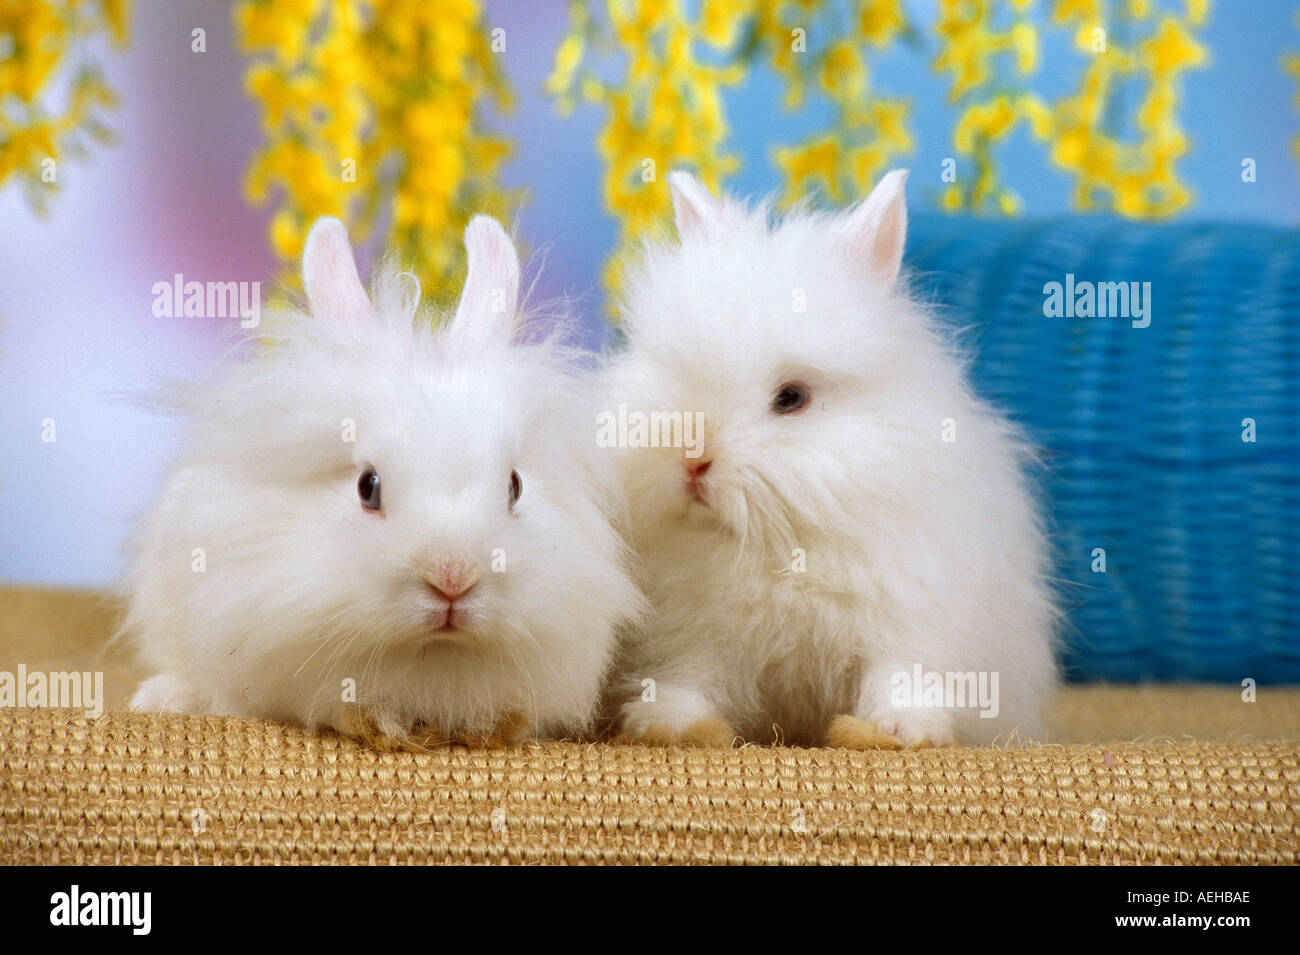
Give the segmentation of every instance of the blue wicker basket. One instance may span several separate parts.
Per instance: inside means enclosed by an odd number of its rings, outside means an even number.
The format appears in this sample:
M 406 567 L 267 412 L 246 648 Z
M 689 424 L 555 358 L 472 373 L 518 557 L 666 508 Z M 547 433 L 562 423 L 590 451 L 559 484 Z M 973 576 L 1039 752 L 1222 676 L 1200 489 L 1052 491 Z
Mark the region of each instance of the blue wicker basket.
M 921 216 L 912 225 L 907 260 L 922 295 L 937 303 L 946 320 L 969 331 L 977 388 L 1017 418 L 1047 453 L 1045 483 L 1069 620 L 1065 665 L 1071 679 L 1300 682 L 1300 504 L 1300 231 L 1259 225 L 1147 224 L 1083 217 L 1033 222 L 993 221 Z M 1140 329 L 1124 318 L 1046 317 L 1045 283 L 1065 281 L 1068 272 L 1079 282 L 1151 282 L 1151 325 Z M 1105 572 L 1094 570 L 1094 548 L 1105 549 Z M 1246 418 L 1254 420 L 1254 442 L 1243 440 Z

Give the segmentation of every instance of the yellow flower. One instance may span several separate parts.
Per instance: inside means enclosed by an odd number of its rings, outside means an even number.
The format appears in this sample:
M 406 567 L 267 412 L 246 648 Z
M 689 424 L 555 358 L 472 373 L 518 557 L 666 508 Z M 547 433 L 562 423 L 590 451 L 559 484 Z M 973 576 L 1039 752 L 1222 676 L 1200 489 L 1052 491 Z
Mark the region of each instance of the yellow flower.
M 903 29 L 905 24 L 899 0 L 863 0 L 860 6 L 857 28 L 857 35 L 874 46 L 881 47 L 888 45 Z
M 820 82 L 823 88 L 836 99 L 856 99 L 862 97 L 867 87 L 867 75 L 863 61 L 854 43 L 848 39 L 833 43 L 827 50 L 822 60 L 820 75 Z
M 1089 136 L 1086 129 L 1079 127 L 1074 127 L 1060 133 L 1055 140 L 1052 147 L 1052 157 L 1057 164 L 1069 168 L 1077 168 L 1082 166 L 1088 153 Z
M 381 245 L 394 248 L 427 288 L 447 287 L 462 269 L 459 236 L 471 215 L 482 210 L 502 212 L 497 176 L 508 150 L 506 142 L 484 131 L 477 116 L 485 103 L 508 108 L 509 96 L 477 0 L 441 0 L 436 6 L 419 0 L 240 0 L 234 11 L 237 39 L 250 58 L 245 87 L 261 106 L 267 144 L 250 165 L 244 186 L 250 199 L 258 204 L 277 194 L 280 203 L 270 225 L 270 241 L 279 256 L 291 262 L 300 249 L 304 229 L 318 214 L 342 215 L 357 241 L 366 242 L 377 223 L 387 224 Z
M 874 185 L 877 178 L 888 162 L 889 150 L 875 145 L 868 145 L 852 150 L 849 161 L 853 179 L 858 191 L 866 192 Z
M 1012 28 L 1009 34 L 1009 41 L 1016 54 L 1018 71 L 1023 74 L 1033 73 L 1037 66 L 1038 48 L 1038 39 L 1037 32 L 1033 26 L 1025 22 L 1018 22 Z
M 730 47 L 736 40 L 753 0 L 702 0 L 699 27 L 699 33 L 702 39 L 719 48 Z
M 871 115 L 877 138 L 887 152 L 896 154 L 910 151 L 912 147 L 912 138 L 907 128 L 907 107 L 905 103 L 897 101 L 876 100 L 871 107 Z
M 1023 94 L 1017 102 L 1017 108 L 1020 113 L 1029 123 L 1034 136 L 1040 139 L 1045 139 L 1049 137 L 1054 127 L 1054 118 L 1050 107 L 1038 97 L 1032 94 Z
M 117 106 L 117 98 L 94 66 L 93 49 L 104 34 L 116 48 L 127 43 L 129 6 L 125 0 L 6 0 L 0 4 L 0 49 L 6 51 L 0 61 L 0 187 L 11 178 L 18 178 L 31 209 L 43 215 L 58 185 L 41 177 L 46 160 L 58 160 L 73 147 L 83 153 L 86 138 L 103 144 L 111 139 L 102 113 Z
M 1064 23 L 1070 20 L 1085 21 L 1092 23 L 1098 23 L 1103 19 L 1105 12 L 1104 0 L 1056 0 L 1052 13 L 1054 21 L 1058 23 Z
M 776 161 L 782 170 L 787 184 L 787 192 L 795 196 L 805 193 L 810 185 L 819 185 L 832 200 L 839 201 L 843 196 L 837 176 L 840 158 L 840 144 L 834 137 L 826 136 L 814 140 L 801 147 L 778 149 L 775 154 Z
M 273 248 L 281 258 L 292 260 L 297 258 L 301 253 L 304 239 L 301 232 L 298 219 L 289 209 L 281 208 L 273 215 L 270 227 L 270 235 Z
M 1014 194 L 1008 191 L 998 195 L 997 199 L 999 208 L 1003 215 L 1010 217 L 1018 216 L 1022 210 L 1022 204 L 1020 198 Z
M 954 133 L 954 143 L 961 152 L 971 152 L 975 147 L 976 140 L 981 138 L 995 140 L 1005 136 L 1019 116 L 1009 98 L 1004 95 L 996 98 L 988 104 L 977 104 L 970 107 L 960 117 Z
M 1154 79 L 1163 79 L 1189 67 L 1201 65 L 1205 61 L 1206 53 L 1203 47 L 1198 44 L 1175 19 L 1167 17 L 1162 20 L 1156 36 L 1142 45 L 1143 56 Z
M 581 34 L 570 33 L 565 36 L 557 50 L 553 69 L 545 84 L 546 91 L 552 95 L 557 95 L 570 89 L 584 53 L 584 40 Z

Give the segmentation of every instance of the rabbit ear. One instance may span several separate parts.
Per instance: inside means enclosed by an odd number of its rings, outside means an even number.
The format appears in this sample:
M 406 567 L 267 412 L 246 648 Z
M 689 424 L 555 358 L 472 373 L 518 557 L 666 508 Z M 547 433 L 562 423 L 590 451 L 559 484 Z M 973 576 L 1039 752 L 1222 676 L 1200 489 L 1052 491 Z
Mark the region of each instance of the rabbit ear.
M 675 171 L 668 174 L 667 179 L 670 189 L 678 234 L 683 240 L 687 235 L 716 228 L 719 218 L 719 204 L 700 181 L 685 171 Z
M 884 176 L 866 199 L 848 212 L 839 225 L 844 247 L 853 261 L 867 270 L 868 274 L 886 286 L 892 286 L 900 270 L 906 235 L 907 218 L 904 188 L 908 174 L 908 170 L 893 170 Z
M 448 334 L 458 348 L 479 349 L 485 347 L 509 345 L 516 328 L 520 270 L 519 261 L 513 242 L 499 223 L 488 215 L 478 215 L 468 224 L 464 238 L 467 254 L 468 268 L 465 286 Z
M 312 314 L 319 319 L 360 326 L 373 316 L 373 309 L 359 277 L 345 227 L 337 217 L 322 217 L 315 222 L 305 242 L 302 265 L 303 282 Z

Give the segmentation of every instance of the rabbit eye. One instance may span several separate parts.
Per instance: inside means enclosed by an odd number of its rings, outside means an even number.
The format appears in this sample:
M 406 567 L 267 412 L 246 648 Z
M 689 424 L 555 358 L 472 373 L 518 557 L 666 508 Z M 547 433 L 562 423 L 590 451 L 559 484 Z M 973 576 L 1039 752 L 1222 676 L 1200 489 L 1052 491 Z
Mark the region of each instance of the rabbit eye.
M 772 401 L 771 409 L 774 414 L 781 415 L 793 414 L 803 410 L 811 401 L 811 388 L 802 382 L 788 382 L 781 385 L 777 390 Z
M 379 511 L 382 505 L 381 498 L 381 487 L 379 475 L 373 467 L 368 467 L 361 473 L 357 486 L 359 498 L 362 506 L 368 510 Z
M 522 480 L 516 470 L 512 470 L 509 483 L 509 506 L 512 511 L 522 493 Z

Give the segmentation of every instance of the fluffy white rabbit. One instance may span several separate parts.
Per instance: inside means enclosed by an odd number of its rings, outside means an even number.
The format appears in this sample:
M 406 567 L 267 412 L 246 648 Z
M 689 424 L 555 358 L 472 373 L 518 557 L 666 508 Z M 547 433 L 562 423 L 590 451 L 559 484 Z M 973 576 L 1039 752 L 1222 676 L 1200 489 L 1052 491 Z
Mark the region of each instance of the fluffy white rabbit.
M 412 276 L 381 268 L 366 296 L 343 225 L 336 219 L 319 219 L 308 237 L 301 266 L 310 311 L 271 319 L 270 346 L 187 394 L 188 441 L 141 531 L 127 585 L 129 612 L 124 626 L 158 676 L 144 682 L 133 699 L 134 708 L 263 718 L 326 727 L 382 745 L 447 738 L 492 742 L 580 733 L 590 727 L 613 650 L 613 629 L 641 605 L 616 529 L 620 497 L 612 463 L 590 440 L 593 378 L 554 335 L 534 344 L 517 344 L 519 264 L 512 242 L 496 221 L 480 215 L 465 230 L 469 272 L 458 307 L 445 328 L 435 331 Z
M 773 226 L 769 209 L 716 199 L 689 174 L 670 175 L 679 242 L 652 242 L 625 272 L 626 348 L 608 364 L 606 409 L 624 414 L 702 415 L 702 440 L 692 449 L 671 434 L 646 437 L 684 446 L 630 448 L 619 453 L 651 614 L 625 642 L 612 695 L 622 732 L 635 739 L 729 745 L 735 737 L 867 748 L 1042 738 L 1044 705 L 1057 679 L 1053 650 L 1058 614 L 1049 580 L 1049 551 L 1026 472 L 1033 455 L 1011 422 L 971 393 L 961 355 L 898 281 L 906 229 L 905 170 L 887 174 L 866 200 L 839 215 L 797 210 Z

